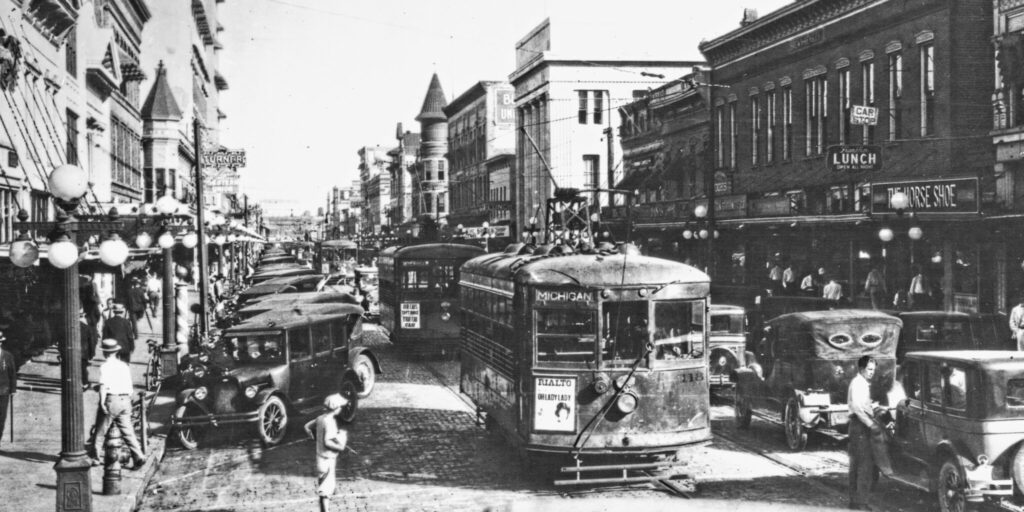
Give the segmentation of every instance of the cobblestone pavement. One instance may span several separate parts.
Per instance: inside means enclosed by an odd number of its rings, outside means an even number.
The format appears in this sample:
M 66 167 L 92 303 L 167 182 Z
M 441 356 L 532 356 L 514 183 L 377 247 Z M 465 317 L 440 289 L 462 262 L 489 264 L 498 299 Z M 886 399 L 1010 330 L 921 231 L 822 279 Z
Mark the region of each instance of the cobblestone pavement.
M 642 502 L 647 510 L 677 509 L 684 501 L 649 485 L 565 491 L 538 477 L 536 468 L 523 468 L 505 440 L 478 425 L 473 410 L 457 391 L 458 365 L 454 362 L 402 358 L 395 348 L 371 331 L 365 341 L 381 355 L 384 372 L 371 396 L 360 404 L 357 420 L 350 430 L 351 451 L 344 454 L 338 462 L 338 492 L 333 501 L 336 510 L 544 510 L 582 510 L 630 510 Z M 297 431 L 306 418 L 294 418 L 295 430 L 284 444 L 265 449 L 250 437 L 225 432 L 208 440 L 207 444 L 192 452 L 170 447 L 158 474 L 152 480 L 142 510 L 253 511 L 314 510 L 313 445 Z M 700 482 L 698 506 L 710 510 L 794 510 L 804 506 L 817 510 L 842 508 L 846 503 L 844 445 L 818 440 L 806 454 L 787 454 L 780 464 L 757 453 L 785 451 L 778 427 L 757 420 L 750 431 L 731 430 L 731 406 L 714 407 L 715 429 L 722 429 L 726 437 L 719 438 L 696 454 L 689 470 Z M 921 493 L 922 504 L 889 506 L 889 496 L 882 500 L 886 510 L 932 510 L 935 504 Z M 901 488 L 891 494 L 919 495 Z

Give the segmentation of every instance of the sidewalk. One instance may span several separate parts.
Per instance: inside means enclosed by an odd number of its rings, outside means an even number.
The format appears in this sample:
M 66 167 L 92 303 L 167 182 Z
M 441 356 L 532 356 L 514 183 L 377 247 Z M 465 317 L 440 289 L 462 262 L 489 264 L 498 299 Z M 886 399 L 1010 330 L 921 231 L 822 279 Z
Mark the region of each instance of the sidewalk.
M 57 350 L 51 347 L 41 356 L 23 366 L 18 376 L 18 392 L 13 397 L 14 443 L 11 442 L 10 419 L 0 442 L 0 479 L 3 489 L 0 510 L 28 512 L 48 512 L 56 509 L 56 474 L 53 468 L 58 459 L 61 448 L 60 366 L 57 361 Z M 149 414 L 150 432 L 146 466 L 139 470 L 122 469 L 121 495 L 102 496 L 103 466 L 91 468 L 94 511 L 128 512 L 135 509 L 163 456 L 169 418 L 174 402 L 173 391 L 162 390 Z M 162 321 L 152 317 L 152 326 L 143 318 L 139 323 L 140 334 L 131 361 L 131 371 L 136 388 L 135 395 L 143 389 L 143 375 L 148 357 L 147 339 L 162 340 Z M 94 422 L 99 393 L 93 387 L 84 393 L 85 439 Z M 94 386 L 97 381 L 100 361 L 98 351 L 89 367 L 89 380 Z

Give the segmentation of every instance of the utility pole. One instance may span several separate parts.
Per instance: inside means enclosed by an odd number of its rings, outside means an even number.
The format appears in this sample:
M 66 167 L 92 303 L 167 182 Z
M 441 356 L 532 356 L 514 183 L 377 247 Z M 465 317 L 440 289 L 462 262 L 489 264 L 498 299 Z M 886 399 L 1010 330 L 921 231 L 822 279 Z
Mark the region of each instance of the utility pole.
M 195 178 L 197 209 L 197 218 L 199 241 L 199 279 L 200 309 L 199 332 L 200 338 L 205 338 L 209 331 L 209 319 L 207 315 L 208 307 L 208 292 L 209 286 L 208 277 L 208 245 L 205 221 L 205 200 L 203 179 L 201 121 L 196 114 L 193 121 L 194 139 Z

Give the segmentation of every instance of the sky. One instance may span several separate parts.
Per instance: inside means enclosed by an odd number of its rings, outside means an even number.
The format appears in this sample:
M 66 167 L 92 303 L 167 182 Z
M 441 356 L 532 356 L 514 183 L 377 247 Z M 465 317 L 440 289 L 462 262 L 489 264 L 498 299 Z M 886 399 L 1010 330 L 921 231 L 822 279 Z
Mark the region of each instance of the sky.
M 506 80 L 515 67 L 515 43 L 550 16 L 554 33 L 559 30 L 558 20 L 567 20 L 557 38 L 567 36 L 603 55 L 606 48 L 615 48 L 621 55 L 702 61 L 698 43 L 721 36 L 739 27 L 744 8 L 753 8 L 763 17 L 791 0 L 717 0 L 710 2 L 690 0 L 518 0 L 510 3 L 485 0 L 229 0 L 218 5 L 222 25 L 220 67 L 230 86 L 221 96 L 221 109 L 229 116 L 221 123 L 221 144 L 248 152 L 241 182 L 243 190 L 272 214 L 300 213 L 326 205 L 329 189 L 358 180 L 358 149 L 365 146 L 394 147 L 396 123 L 402 122 L 404 130 L 420 131 L 416 120 L 433 73 L 437 73 L 449 102 L 480 80 Z

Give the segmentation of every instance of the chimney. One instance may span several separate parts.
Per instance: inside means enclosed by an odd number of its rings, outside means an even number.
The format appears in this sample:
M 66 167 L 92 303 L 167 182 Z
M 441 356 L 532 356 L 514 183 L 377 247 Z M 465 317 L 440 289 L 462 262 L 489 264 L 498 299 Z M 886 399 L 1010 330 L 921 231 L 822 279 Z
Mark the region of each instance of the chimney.
M 749 8 L 745 8 L 743 12 L 743 17 L 740 24 L 742 28 L 753 23 L 757 20 L 758 16 L 756 9 Z

